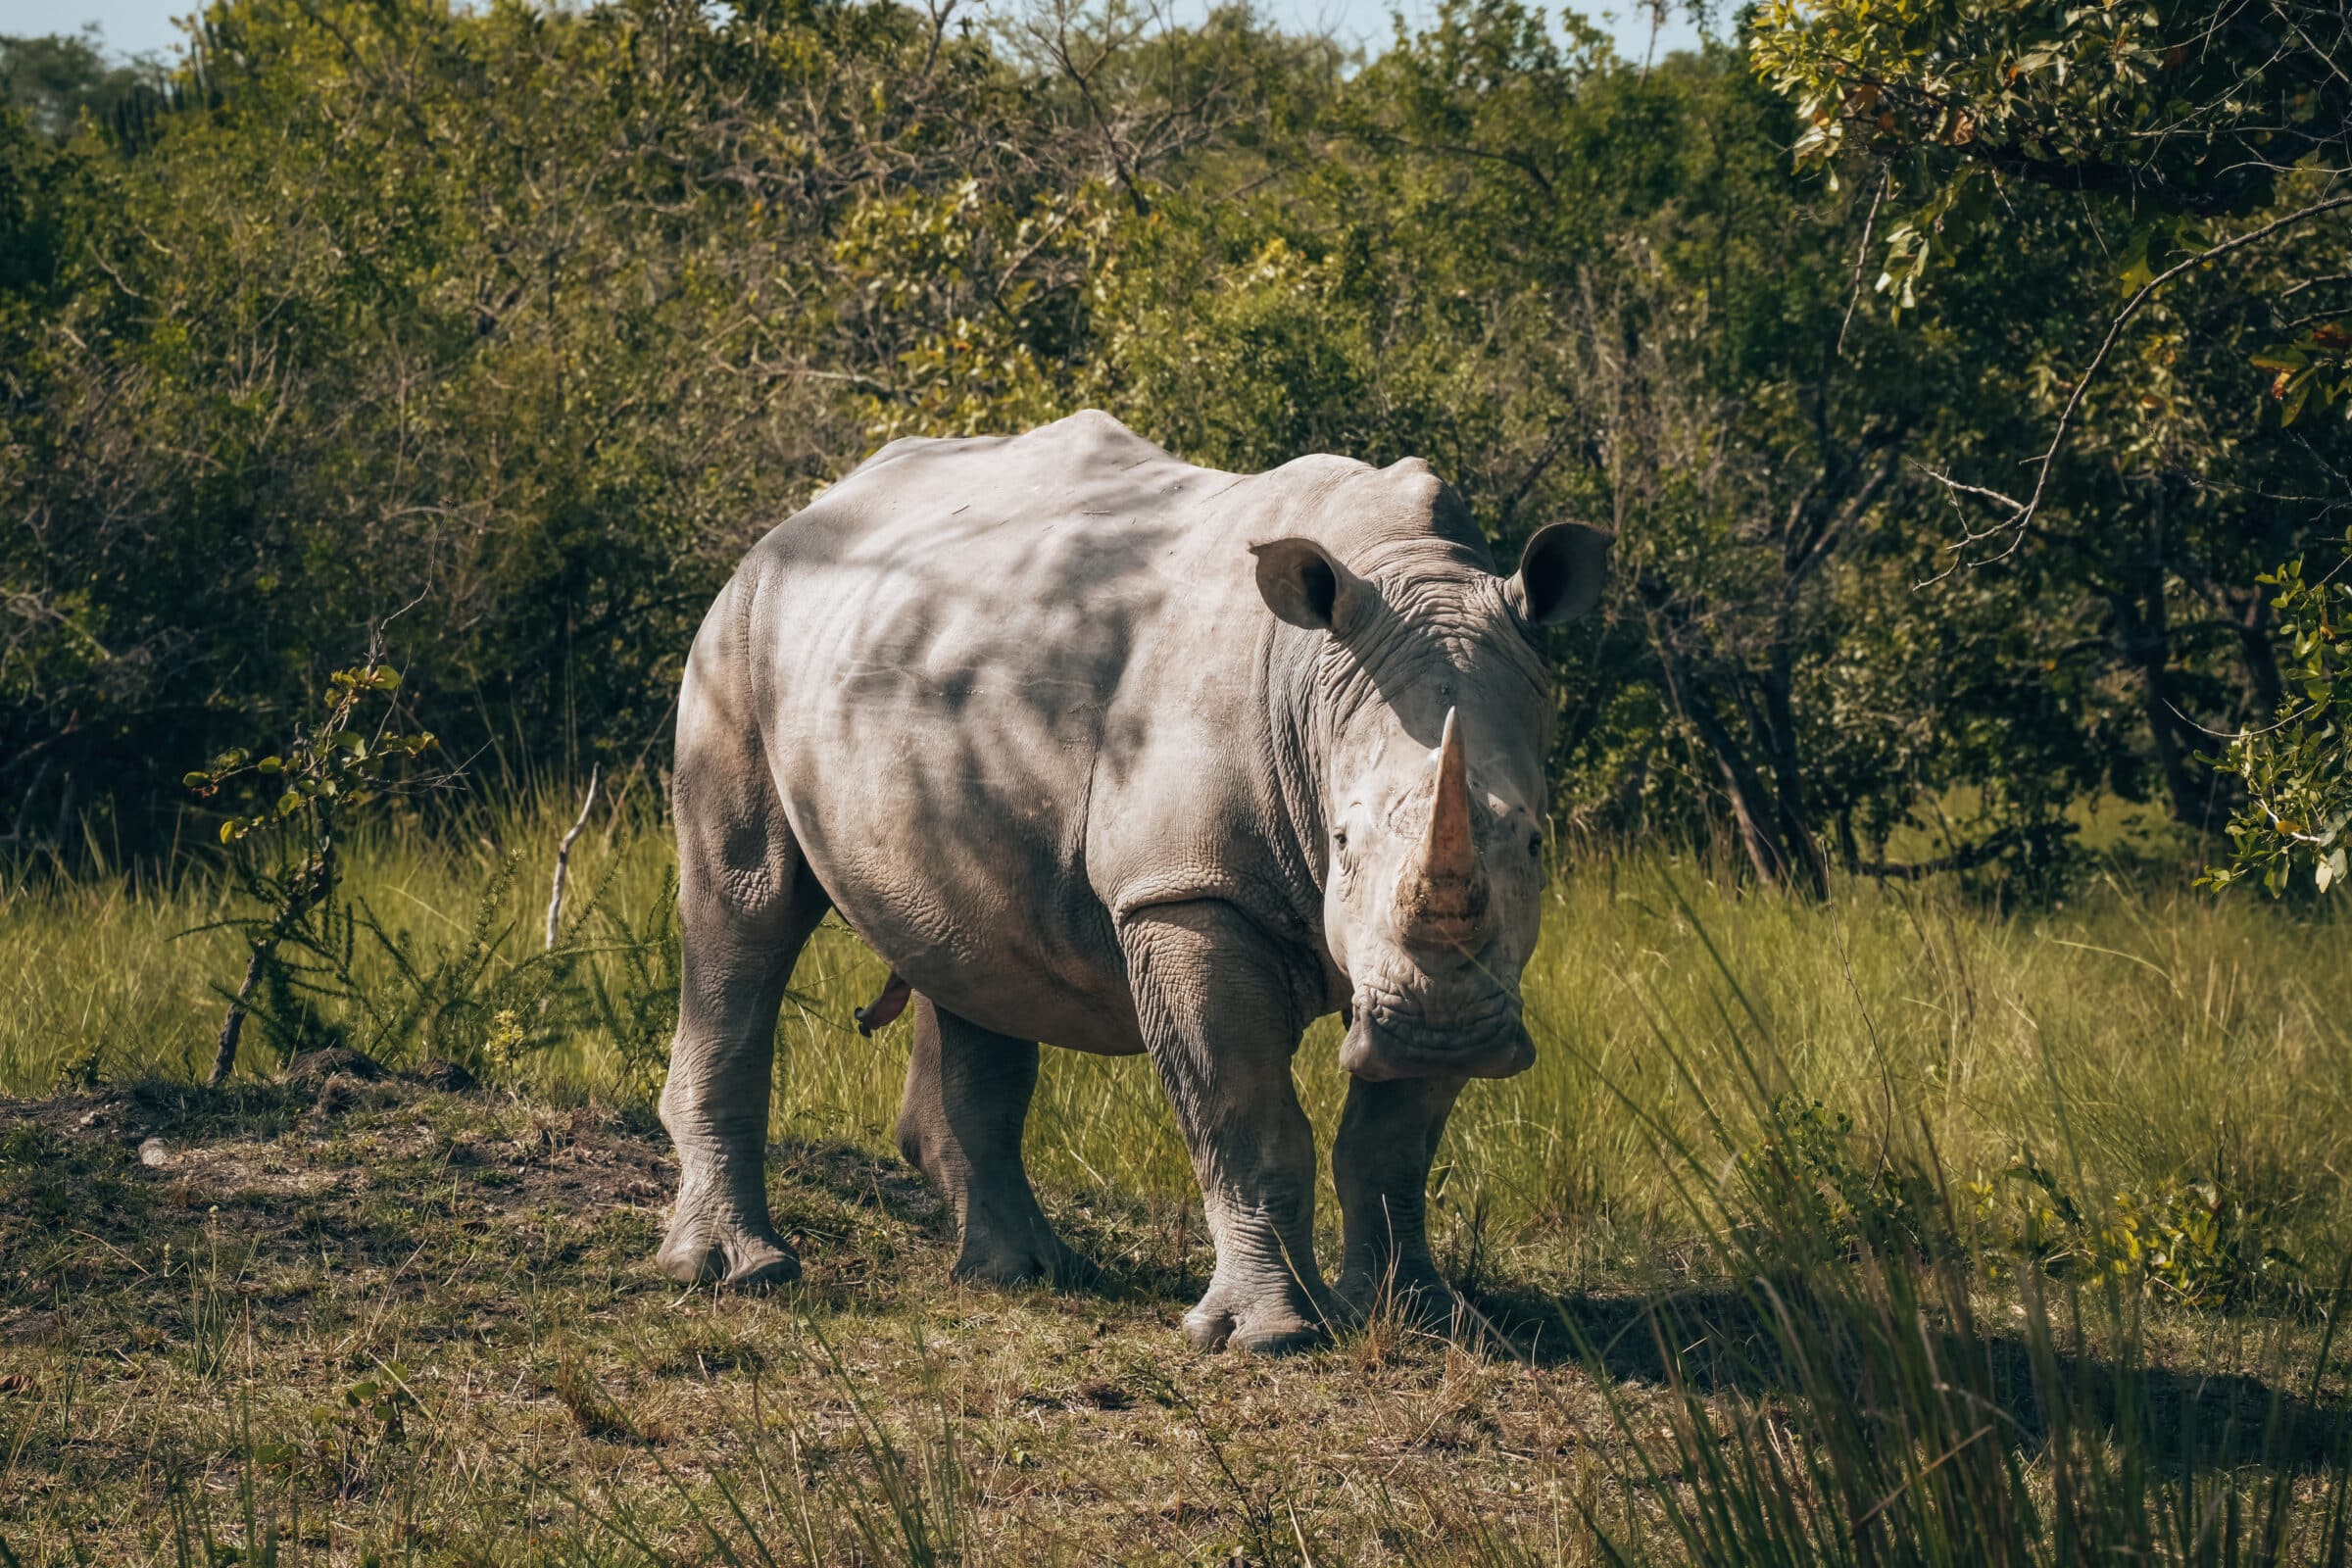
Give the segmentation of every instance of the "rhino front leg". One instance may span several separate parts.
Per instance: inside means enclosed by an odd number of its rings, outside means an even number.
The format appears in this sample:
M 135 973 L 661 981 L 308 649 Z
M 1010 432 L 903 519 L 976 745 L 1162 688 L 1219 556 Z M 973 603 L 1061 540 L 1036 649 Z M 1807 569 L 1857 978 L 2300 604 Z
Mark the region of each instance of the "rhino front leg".
M 1144 1039 L 1190 1149 L 1217 1256 L 1209 1289 L 1184 1321 L 1186 1337 L 1199 1348 L 1234 1348 L 1274 1353 L 1320 1342 L 1328 1329 L 1329 1303 L 1312 1251 L 1315 1153 L 1311 1129 L 1297 1100 L 1290 1065 L 1307 1013 L 1304 966 L 1272 952 L 1262 931 L 1228 906 L 1204 902 L 1148 907 L 1120 933 Z
M 1461 1079 L 1410 1079 L 1376 1082 L 1352 1078 L 1333 1149 L 1333 1174 L 1343 1217 L 1344 1254 L 1338 1293 L 1354 1312 L 1393 1307 L 1421 1326 L 1440 1328 L 1449 1324 L 1456 1300 L 1433 1261 L 1426 1235 L 1426 1189 L 1429 1170 L 1446 1118 L 1464 1083 Z
M 929 999 L 917 996 L 912 1047 L 897 1131 L 899 1147 L 949 1201 L 959 1227 L 962 1242 L 951 1278 L 1004 1283 L 1070 1280 L 1079 1270 L 1078 1259 L 1060 1243 L 1037 1202 L 1021 1158 L 1022 1133 L 1038 1074 L 1039 1045 L 988 1031 L 937 1008 Z

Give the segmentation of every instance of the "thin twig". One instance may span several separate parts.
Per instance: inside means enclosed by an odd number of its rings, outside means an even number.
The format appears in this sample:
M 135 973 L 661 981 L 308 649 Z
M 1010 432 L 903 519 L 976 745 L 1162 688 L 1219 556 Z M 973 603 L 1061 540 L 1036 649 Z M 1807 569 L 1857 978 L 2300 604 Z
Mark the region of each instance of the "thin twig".
M 2281 290 L 2279 298 L 2290 298 L 2313 287 L 2343 282 L 2352 282 L 2352 272 L 2328 273 L 2304 279 L 2292 284 Z
M 591 775 L 578 816 L 561 841 L 553 874 L 550 900 L 546 913 L 545 930 L 545 951 L 553 952 L 557 944 L 561 911 L 567 876 L 569 855 L 591 812 L 598 791 L 601 764 L 592 764 Z
M 2127 325 L 2156 291 L 2183 272 L 2317 216 L 2352 204 L 2352 193 L 2317 202 L 2216 244 L 2172 266 L 2140 286 L 2111 321 L 2101 345 L 2077 380 L 2060 414 L 2047 447 L 2035 465 L 2035 483 L 2023 502 L 2000 491 L 1958 483 L 1941 474 L 1935 475 L 1950 490 L 1995 500 L 2011 509 L 2010 515 L 1983 531 L 1970 530 L 1962 545 L 1974 544 L 2005 530 L 2011 534 L 2009 542 L 1992 560 L 2003 559 L 2017 550 L 2044 499 L 2055 464 L 2080 406 Z
M 1872 201 L 1858 248 L 1849 299 L 1841 323 L 1833 358 L 1842 362 L 1847 333 L 1862 292 L 1862 283 L 1876 222 L 1883 201 L 1891 184 L 1891 167 L 1883 171 L 1882 179 Z

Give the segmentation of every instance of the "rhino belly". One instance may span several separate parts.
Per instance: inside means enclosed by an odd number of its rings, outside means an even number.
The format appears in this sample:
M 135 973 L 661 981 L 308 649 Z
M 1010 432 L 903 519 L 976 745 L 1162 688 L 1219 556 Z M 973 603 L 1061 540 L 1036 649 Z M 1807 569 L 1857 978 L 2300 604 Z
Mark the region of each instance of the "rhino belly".
M 1087 891 L 1058 873 L 1048 847 L 976 824 L 952 840 L 908 834 L 889 807 L 905 802 L 887 789 L 857 799 L 821 787 L 792 801 L 792 815 L 813 826 L 806 855 L 844 921 L 910 986 L 947 1011 L 998 1033 L 1114 1055 L 1141 1051 L 1142 1043 L 1108 916 Z

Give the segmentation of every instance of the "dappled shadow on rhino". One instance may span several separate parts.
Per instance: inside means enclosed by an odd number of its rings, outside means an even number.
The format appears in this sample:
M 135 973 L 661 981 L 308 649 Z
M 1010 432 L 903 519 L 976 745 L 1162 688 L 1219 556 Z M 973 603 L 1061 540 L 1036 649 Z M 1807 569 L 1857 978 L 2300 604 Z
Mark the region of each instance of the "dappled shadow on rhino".
M 680 691 L 675 784 L 683 967 L 679 1026 L 661 1111 L 678 1149 L 681 1186 L 658 1263 L 674 1279 L 754 1287 L 798 1279 L 802 1262 L 770 1218 L 762 1170 L 777 1008 L 802 944 L 831 909 L 884 959 L 915 1007 L 915 1042 L 897 1129 L 901 1150 L 944 1197 L 959 1234 L 956 1278 L 1004 1284 L 1082 1277 L 1088 1269 L 1047 1223 L 1020 1159 L 1040 1043 L 1109 1054 L 1149 1054 L 1191 1152 L 1217 1261 L 1184 1331 L 1201 1348 L 1301 1349 L 1390 1280 L 1430 1304 L 1451 1300 L 1428 1254 L 1424 1214 L 1429 1160 L 1455 1098 L 1471 1078 L 1509 1076 L 1533 1062 L 1517 983 L 1538 934 L 1552 698 L 1543 637 L 1598 599 L 1608 536 L 1570 522 L 1538 529 L 1506 576 L 1460 500 L 1416 459 L 1382 467 L 1318 455 L 1252 476 L 1192 467 L 1095 412 L 1012 438 L 896 441 L 755 546 L 701 626 Z M 1346 1237 L 1339 1286 L 1327 1288 L 1314 1257 L 1315 1143 L 1292 1083 L 1291 1058 L 1308 1023 L 1337 1010 L 1348 1022 L 1340 1057 L 1354 1078 L 1332 1156 Z

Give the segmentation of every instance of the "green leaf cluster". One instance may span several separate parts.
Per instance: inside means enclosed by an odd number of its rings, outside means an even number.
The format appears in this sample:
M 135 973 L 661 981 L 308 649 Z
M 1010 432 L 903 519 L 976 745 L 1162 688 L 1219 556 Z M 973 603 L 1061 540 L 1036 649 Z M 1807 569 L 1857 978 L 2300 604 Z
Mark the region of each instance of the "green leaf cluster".
M 2278 591 L 2271 603 L 2286 635 L 2288 691 L 2271 724 L 2239 732 L 2217 761 L 2220 767 L 2242 782 L 2246 798 L 2229 823 L 2234 860 L 2208 873 L 2206 883 L 2220 888 L 2242 878 L 2255 877 L 2275 896 L 2284 893 L 2297 873 L 2307 871 L 2315 890 L 2323 894 L 2347 880 L 2352 843 L 2352 560 L 2341 560 L 2327 573 L 2308 577 L 2301 558 L 2258 579 Z
M 437 743 L 426 730 L 403 733 L 380 721 L 371 732 L 356 727 L 368 714 L 369 698 L 390 696 L 401 686 L 401 671 L 373 661 L 364 665 L 330 672 L 324 693 L 325 714 L 315 726 L 297 726 L 285 751 L 257 758 L 239 747 L 218 755 L 206 766 L 185 773 L 181 782 L 202 800 L 210 801 L 235 780 L 270 780 L 277 792 L 264 810 L 225 816 L 219 828 L 220 841 L 227 846 L 265 829 L 292 825 L 296 818 L 336 804 L 348 809 L 366 807 L 400 782 L 400 764 L 417 759 Z M 318 824 L 308 829 L 310 836 L 323 841 L 328 829 Z

